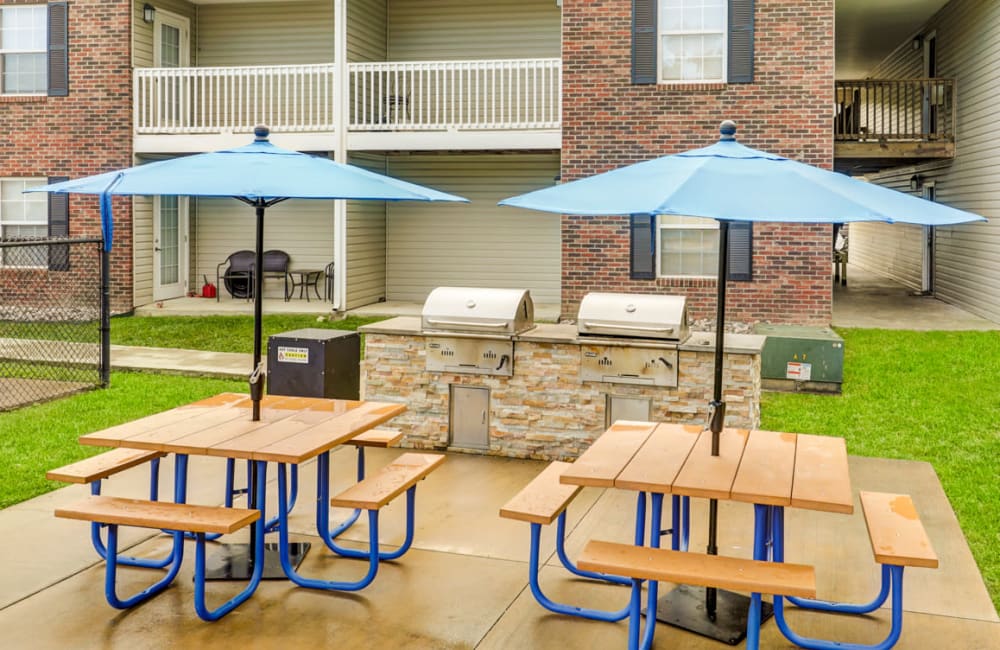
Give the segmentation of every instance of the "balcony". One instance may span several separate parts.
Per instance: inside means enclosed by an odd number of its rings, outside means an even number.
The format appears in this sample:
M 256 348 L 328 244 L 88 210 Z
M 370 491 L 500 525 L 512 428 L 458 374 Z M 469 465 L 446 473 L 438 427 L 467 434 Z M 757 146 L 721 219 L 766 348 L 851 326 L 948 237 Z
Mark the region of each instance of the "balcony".
M 858 174 L 934 160 L 955 158 L 955 136 L 956 96 L 954 79 L 928 79 L 836 81 L 835 147 L 834 164 L 837 171 Z
M 274 134 L 298 134 L 325 148 L 339 128 L 346 128 L 349 149 L 484 148 L 558 148 L 561 110 L 561 61 L 557 59 L 509 59 L 499 60 L 349 63 L 345 116 L 335 104 L 336 64 L 207 68 L 143 68 L 134 70 L 134 126 L 138 151 L 171 150 L 165 144 L 171 136 L 250 134 L 256 124 L 268 124 Z

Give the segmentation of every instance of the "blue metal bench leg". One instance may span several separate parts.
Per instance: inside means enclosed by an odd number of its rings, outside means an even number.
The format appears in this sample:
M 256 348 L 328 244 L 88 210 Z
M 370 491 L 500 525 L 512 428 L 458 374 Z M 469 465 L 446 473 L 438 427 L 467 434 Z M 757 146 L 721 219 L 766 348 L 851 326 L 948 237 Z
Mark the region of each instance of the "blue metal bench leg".
M 116 591 L 117 569 L 119 562 L 118 553 L 118 524 L 109 524 L 106 562 L 105 591 L 107 601 L 113 607 L 120 609 L 126 609 L 147 600 L 161 592 L 172 583 L 179 571 L 183 553 L 183 536 L 181 532 L 174 532 L 173 550 L 170 556 L 174 561 L 166 575 L 160 580 L 144 590 L 128 598 L 120 598 Z
M 642 580 L 632 579 L 632 586 L 630 602 L 628 609 L 629 619 L 628 646 L 629 650 L 649 650 L 652 645 L 656 624 L 656 609 L 658 597 L 658 581 L 649 581 L 647 587 L 646 629 L 642 630 L 641 602 L 642 594 Z M 658 531 L 662 517 L 662 506 L 663 494 L 652 493 L 651 520 L 652 530 Z M 660 535 L 653 535 L 649 543 L 652 548 L 660 548 Z
M 332 529 L 329 529 L 328 536 L 330 539 L 334 539 L 354 524 L 358 519 L 361 513 L 361 509 L 354 509 L 351 515 L 345 520 Z M 356 471 L 357 481 L 360 482 L 365 478 L 365 454 L 363 446 L 357 446 L 357 469 Z M 329 485 L 327 481 L 327 490 L 323 503 L 329 503 Z M 327 522 L 319 530 L 327 530 L 329 524 L 327 515 Z
M 173 550 L 168 555 L 161 559 L 146 559 L 127 556 L 119 556 L 115 562 L 120 565 L 144 568 L 151 568 L 160 569 L 166 567 L 173 559 Z M 107 549 L 102 539 L 101 532 L 107 525 L 94 522 L 91 526 L 91 540 L 96 552 L 102 559 L 107 560 L 108 554 Z M 158 501 L 159 458 L 155 458 L 150 461 L 150 501 Z M 90 483 L 91 494 L 100 496 L 102 484 L 100 479 Z
M 544 608 L 556 613 L 603 621 L 620 621 L 629 616 L 631 605 L 616 611 L 608 611 L 585 608 L 556 602 L 547 597 L 542 591 L 538 581 L 539 565 L 539 555 L 541 524 L 532 522 L 530 527 L 529 576 L 529 586 L 534 597 Z M 593 575 L 602 580 L 607 578 L 599 573 Z M 633 581 L 629 579 L 629 585 Z
M 287 518 L 288 514 L 286 496 L 287 489 L 285 464 L 279 462 L 278 469 L 279 547 L 281 564 L 286 574 L 290 580 L 299 586 L 316 589 L 347 591 L 357 591 L 369 585 L 374 579 L 377 573 L 379 563 L 378 542 L 378 510 L 369 510 L 369 551 L 366 555 L 369 564 L 368 573 L 358 581 L 332 581 L 311 579 L 303 577 L 296 572 L 290 560 Z
M 557 529 L 556 536 L 556 552 L 560 561 L 567 570 L 575 575 L 587 578 L 598 579 L 617 584 L 626 585 L 632 585 L 631 579 L 594 572 L 580 569 L 573 564 L 568 557 L 565 550 L 565 526 L 566 512 L 564 511 L 558 516 L 556 524 Z M 540 524 L 531 524 L 534 526 L 540 526 Z
M 872 603 L 857 605 L 819 601 L 796 598 L 795 600 L 805 603 L 805 607 L 817 610 L 853 614 L 870 612 L 884 602 L 887 592 L 891 592 L 891 630 L 882 642 L 874 644 L 862 644 L 844 643 L 800 636 L 791 630 L 784 616 L 784 598 L 778 595 L 774 599 L 774 615 L 780 631 L 790 641 L 798 646 L 812 650 L 887 650 L 897 643 L 901 634 L 903 609 L 902 603 L 903 583 L 903 566 L 883 565 L 881 593 Z M 781 563 L 784 559 L 783 540 L 783 509 L 775 507 L 773 511 L 773 532 L 772 539 L 774 560 Z
M 215 609 L 209 609 L 206 602 L 205 584 L 206 580 L 206 553 L 205 549 L 207 537 L 205 533 L 196 533 L 196 555 L 194 579 L 194 607 L 199 617 L 207 621 L 217 621 L 245 601 L 254 593 L 262 578 L 264 566 L 264 518 L 262 517 L 252 524 L 256 527 L 253 570 L 249 583 L 241 592 Z M 266 494 L 266 462 L 258 462 L 259 478 L 257 492 L 257 502 L 263 511 Z

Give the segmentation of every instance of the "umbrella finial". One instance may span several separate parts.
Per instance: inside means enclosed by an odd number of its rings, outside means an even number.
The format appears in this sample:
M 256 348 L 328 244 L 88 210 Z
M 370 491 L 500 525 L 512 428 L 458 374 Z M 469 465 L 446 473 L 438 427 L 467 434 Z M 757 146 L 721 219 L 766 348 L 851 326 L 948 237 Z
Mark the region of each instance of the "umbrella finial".
M 720 141 L 735 141 L 735 135 L 737 128 L 736 123 L 731 120 L 724 120 L 720 126 L 720 132 L 721 134 Z
M 269 134 L 269 128 L 264 125 L 259 125 L 254 128 L 255 142 L 267 142 Z

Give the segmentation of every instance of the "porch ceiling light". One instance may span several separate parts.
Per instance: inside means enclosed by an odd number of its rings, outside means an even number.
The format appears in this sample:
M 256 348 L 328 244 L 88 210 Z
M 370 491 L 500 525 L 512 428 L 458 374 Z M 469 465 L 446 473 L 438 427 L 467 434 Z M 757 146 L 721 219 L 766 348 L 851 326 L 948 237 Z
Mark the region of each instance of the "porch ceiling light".
M 148 3 L 143 5 L 143 21 L 148 24 L 152 24 L 155 20 L 155 13 L 156 11 L 154 6 Z
M 924 179 L 920 174 L 916 174 L 910 177 L 909 184 L 911 191 L 920 191 L 923 187 Z

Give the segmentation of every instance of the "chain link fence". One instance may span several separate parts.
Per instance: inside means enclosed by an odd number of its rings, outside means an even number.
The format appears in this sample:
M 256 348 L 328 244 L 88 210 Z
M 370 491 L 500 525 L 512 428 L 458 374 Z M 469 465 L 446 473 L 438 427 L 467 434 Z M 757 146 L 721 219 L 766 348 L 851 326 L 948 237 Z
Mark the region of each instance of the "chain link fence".
M 102 359 L 108 359 L 102 348 L 101 279 L 102 251 L 99 239 L 0 240 L 0 411 L 48 400 L 106 384 L 106 372 L 102 372 Z

